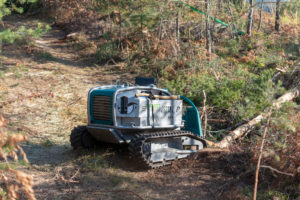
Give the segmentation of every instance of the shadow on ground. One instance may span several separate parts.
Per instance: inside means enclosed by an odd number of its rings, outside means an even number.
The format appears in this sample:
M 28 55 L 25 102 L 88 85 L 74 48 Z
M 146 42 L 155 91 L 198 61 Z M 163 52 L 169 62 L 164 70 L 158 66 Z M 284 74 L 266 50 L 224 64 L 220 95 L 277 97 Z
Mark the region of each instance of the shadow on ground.
M 126 151 L 123 146 L 112 146 L 106 145 L 89 150 L 77 151 L 72 151 L 61 148 L 61 152 L 65 152 L 67 156 L 65 161 L 57 162 L 47 162 L 50 164 L 58 164 L 54 171 L 54 178 L 58 174 L 62 176 L 66 180 L 70 180 L 79 171 L 74 180 L 77 182 L 65 182 L 57 178 L 54 182 L 38 184 L 36 188 L 39 192 L 38 194 L 41 199 L 49 199 L 53 198 L 58 199 L 196 199 L 230 199 L 227 193 L 230 188 L 237 188 L 242 189 L 246 184 L 237 178 L 240 174 L 244 173 L 246 162 L 242 167 L 238 161 L 232 164 L 240 166 L 228 166 L 232 159 L 242 160 L 243 154 L 231 156 L 231 154 L 203 154 L 174 162 L 172 165 L 152 170 L 138 170 L 128 158 Z M 232 174 L 229 168 L 235 168 L 240 167 L 242 168 L 239 174 Z M 73 159 L 72 165 L 66 163 Z M 31 156 L 31 159 L 37 160 Z M 50 148 L 58 148 L 54 146 Z
M 27 142 L 27 144 L 23 144 L 22 146 L 31 164 L 40 166 L 45 165 L 66 165 L 71 162 L 83 168 L 97 169 L 98 167 L 107 168 L 121 169 L 127 171 L 146 171 L 146 169 L 141 169 L 136 167 L 134 160 L 130 158 L 129 153 L 128 155 L 127 145 L 119 145 L 103 143 L 98 143 L 94 148 L 86 149 L 79 149 L 73 150 L 69 143 L 63 144 L 59 144 L 51 143 L 47 144 L 46 142 L 37 144 L 31 142 Z

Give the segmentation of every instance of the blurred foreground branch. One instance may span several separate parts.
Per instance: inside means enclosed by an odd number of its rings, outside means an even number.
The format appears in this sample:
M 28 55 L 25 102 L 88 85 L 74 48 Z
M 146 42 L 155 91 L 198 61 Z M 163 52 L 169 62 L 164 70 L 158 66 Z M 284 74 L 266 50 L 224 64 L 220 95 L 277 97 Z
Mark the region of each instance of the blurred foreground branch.
M 258 178 L 259 172 L 262 158 L 264 145 L 267 132 L 268 132 L 268 129 L 270 122 L 272 111 L 272 107 L 271 107 L 269 112 L 268 113 L 267 123 L 265 129 L 264 128 L 263 138 L 261 143 L 259 156 L 256 169 L 255 178 L 254 192 L 253 196 L 253 200 L 256 200 L 257 198 L 257 194 Z

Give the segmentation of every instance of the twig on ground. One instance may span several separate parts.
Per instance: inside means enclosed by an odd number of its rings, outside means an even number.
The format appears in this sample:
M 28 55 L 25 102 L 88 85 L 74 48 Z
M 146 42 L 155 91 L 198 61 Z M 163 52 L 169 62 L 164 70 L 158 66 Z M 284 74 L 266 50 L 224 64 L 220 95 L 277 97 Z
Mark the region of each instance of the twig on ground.
M 72 101 L 72 102 L 68 104 L 68 106 L 72 105 L 76 103 L 82 99 L 82 97 L 80 97 L 74 101 Z
M 78 183 L 80 182 L 73 179 L 78 175 L 79 171 L 79 168 L 72 177 L 68 179 L 65 179 L 63 175 L 60 174 L 60 173 L 62 170 L 62 168 L 60 167 L 56 169 L 56 175 L 55 173 L 54 179 L 57 181 L 61 181 L 66 184 L 74 183 Z
M 72 179 L 76 178 L 77 174 L 78 176 L 79 170 L 79 168 L 75 173 L 69 180 L 70 182 L 74 182 L 74 180 Z M 76 182 L 78 182 L 77 180 Z
M 112 58 L 106 62 L 106 65 L 110 64 L 108 63 L 110 62 L 115 63 L 113 64 L 118 65 L 118 63 Z

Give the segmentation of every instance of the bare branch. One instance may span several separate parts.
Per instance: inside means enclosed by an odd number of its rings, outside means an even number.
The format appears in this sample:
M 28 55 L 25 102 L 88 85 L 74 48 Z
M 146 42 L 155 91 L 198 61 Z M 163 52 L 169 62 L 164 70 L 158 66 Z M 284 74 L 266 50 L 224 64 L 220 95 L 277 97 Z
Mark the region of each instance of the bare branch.
M 253 200 L 256 200 L 257 194 L 258 178 L 260 167 L 263 151 L 264 145 L 265 140 L 268 129 L 268 125 L 269 127 L 272 111 L 272 107 L 271 107 L 269 112 L 268 114 L 268 118 L 266 126 L 264 130 L 262 142 L 261 143 L 259 156 L 256 169 L 255 179 L 254 192 L 253 196 Z
M 294 177 L 294 174 L 290 173 L 283 172 L 276 169 L 270 166 L 264 165 L 259 166 L 262 168 L 267 168 L 277 173 L 285 175 Z

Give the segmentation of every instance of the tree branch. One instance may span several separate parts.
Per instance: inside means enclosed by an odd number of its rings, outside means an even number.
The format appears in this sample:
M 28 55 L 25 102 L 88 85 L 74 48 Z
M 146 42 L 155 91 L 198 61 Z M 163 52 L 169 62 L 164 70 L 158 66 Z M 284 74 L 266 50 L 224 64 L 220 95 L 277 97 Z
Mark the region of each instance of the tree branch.
M 264 165 L 259 166 L 262 168 L 267 168 L 271 170 L 276 172 L 277 173 L 285 175 L 294 177 L 294 174 L 290 173 L 283 172 L 276 169 L 270 166 Z
M 267 117 L 267 113 L 262 113 L 245 124 L 242 125 L 232 131 L 219 142 L 214 142 L 207 140 L 206 141 L 208 146 L 210 147 L 227 148 L 233 141 L 242 136 L 248 131 L 252 129 L 255 125 L 259 123 Z M 273 102 L 272 106 L 275 110 L 281 107 L 283 103 L 290 101 L 299 96 L 300 92 L 300 90 L 296 87 Z
M 253 200 L 256 200 L 257 196 L 258 177 L 259 175 L 260 166 L 263 152 L 264 144 L 266 137 L 266 135 L 268 131 L 268 125 L 269 127 L 272 111 L 272 107 L 271 107 L 269 112 L 268 113 L 268 117 L 266 126 L 264 130 L 262 141 L 261 143 L 259 156 L 256 169 L 255 178 L 254 192 L 253 196 Z

